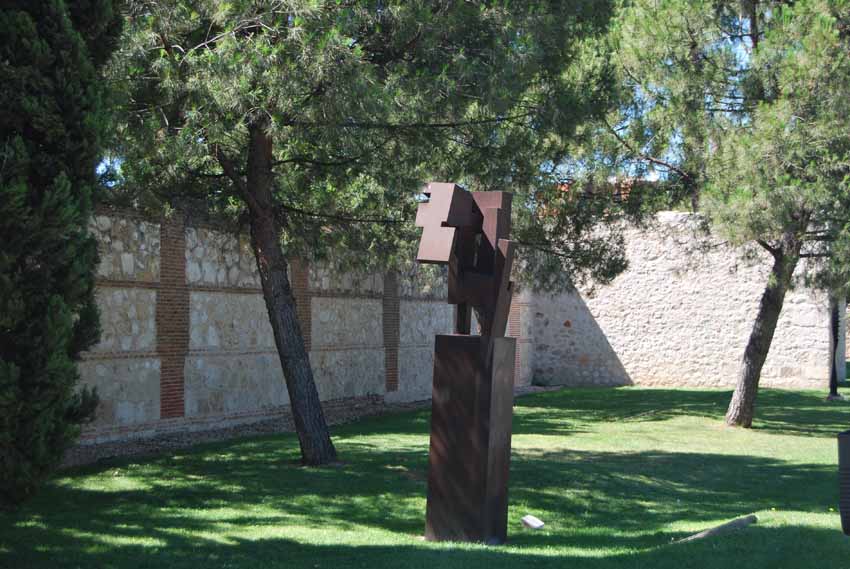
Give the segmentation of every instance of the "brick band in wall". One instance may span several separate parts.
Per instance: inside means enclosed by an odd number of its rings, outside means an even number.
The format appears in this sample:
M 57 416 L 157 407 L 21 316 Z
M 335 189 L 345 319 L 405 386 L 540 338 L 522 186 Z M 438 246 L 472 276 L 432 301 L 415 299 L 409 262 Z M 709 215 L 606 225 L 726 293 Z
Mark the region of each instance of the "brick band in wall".
M 306 260 L 298 259 L 292 259 L 290 262 L 290 282 L 293 294 L 296 304 L 296 316 L 300 325 L 306 349 L 309 352 L 312 348 L 312 317 L 311 313 L 312 295 L 309 289 L 309 265 Z
M 394 272 L 389 272 L 384 274 L 384 291 L 382 301 L 383 330 L 385 353 L 386 391 L 397 391 L 399 384 L 399 365 L 398 361 L 400 337 L 400 309 L 398 275 Z
M 160 285 L 157 292 L 156 315 L 156 352 L 161 361 L 160 378 L 160 418 L 184 417 L 184 368 L 189 346 L 190 330 L 189 290 L 186 281 L 185 226 L 183 216 L 176 214 L 172 218 L 163 220 L 161 226 L 160 275 Z

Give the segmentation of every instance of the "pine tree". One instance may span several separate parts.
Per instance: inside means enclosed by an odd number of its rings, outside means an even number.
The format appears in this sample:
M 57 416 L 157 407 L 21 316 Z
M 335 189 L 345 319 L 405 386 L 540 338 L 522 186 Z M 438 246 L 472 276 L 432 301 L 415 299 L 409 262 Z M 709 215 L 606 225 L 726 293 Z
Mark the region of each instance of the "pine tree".
M 29 497 L 60 462 L 63 453 L 79 434 L 79 425 L 92 416 L 97 402 L 96 393 L 78 387 L 79 375 L 75 363 L 81 351 L 93 345 L 99 337 L 99 319 L 95 302 L 93 273 L 97 262 L 97 244 L 87 231 L 96 181 L 95 173 L 104 124 L 104 90 L 97 73 L 116 45 L 122 22 L 114 0 L 77 1 L 67 5 L 65 0 L 5 1 L 0 12 L 0 227 L 0 505 L 10 507 Z
M 502 3 L 418 0 L 349 2 L 296 0 L 276 3 L 170 0 L 135 4 L 115 78 L 128 81 L 127 135 L 117 152 L 126 158 L 124 173 L 133 191 L 164 185 L 175 200 L 195 199 L 204 207 L 233 210 L 249 224 L 267 307 L 289 393 L 304 463 L 321 464 L 335 459 L 297 319 L 288 276 L 288 259 L 299 249 L 315 252 L 321 248 L 356 251 L 378 262 L 406 257 L 418 191 L 427 179 L 453 180 L 473 189 L 525 190 L 538 183 L 556 186 L 541 166 L 560 162 L 559 150 L 581 121 L 599 110 L 605 85 L 604 60 L 595 41 L 610 19 L 611 2 L 554 1 Z M 593 264 L 602 247 L 563 251 L 556 266 Z M 534 247 L 544 248 L 545 226 L 532 234 Z M 572 236 L 592 234 L 590 222 L 574 226 Z M 533 191 L 513 203 L 533 203 Z
M 809 0 L 775 8 L 769 15 L 750 61 L 752 82 L 760 86 L 765 98 L 749 113 L 748 121 L 731 124 L 715 137 L 715 148 L 707 167 L 709 181 L 705 195 L 705 208 L 715 227 L 734 242 L 756 242 L 771 255 L 771 271 L 742 361 L 741 371 L 725 418 L 728 425 L 751 427 L 760 377 L 788 290 L 796 284 L 795 274 L 804 281 L 842 296 L 847 291 L 850 235 L 847 212 L 850 207 L 850 129 L 847 125 L 850 103 L 845 93 L 850 82 L 850 3 L 846 0 Z
M 657 176 L 655 188 L 668 194 L 651 202 L 681 207 L 685 204 L 705 215 L 711 230 L 736 245 L 749 244 L 762 251 L 771 271 L 743 355 L 735 391 L 726 415 L 727 424 L 751 427 L 759 381 L 787 292 L 795 283 L 795 274 L 808 284 L 840 294 L 847 290 L 850 228 L 847 219 L 850 149 L 847 125 L 848 43 L 848 0 L 622 0 L 613 28 L 618 76 L 617 110 L 590 132 L 586 146 L 597 178 Z

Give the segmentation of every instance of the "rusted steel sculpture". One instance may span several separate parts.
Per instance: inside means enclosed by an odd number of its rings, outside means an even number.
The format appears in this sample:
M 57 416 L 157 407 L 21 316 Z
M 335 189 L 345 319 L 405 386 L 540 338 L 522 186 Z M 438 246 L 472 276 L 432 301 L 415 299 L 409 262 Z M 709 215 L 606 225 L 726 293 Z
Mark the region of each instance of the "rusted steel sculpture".
M 515 350 L 515 339 L 504 337 L 510 305 L 512 286 L 510 275 L 513 257 L 513 243 L 508 240 L 511 226 L 511 194 L 504 192 L 468 192 L 452 183 L 429 183 L 425 190 L 428 202 L 420 204 L 415 224 L 423 229 L 417 260 L 421 263 L 448 264 L 448 303 L 455 305 L 454 334 L 436 336 L 434 365 L 426 524 L 426 539 L 503 543 L 507 535 L 507 490 L 510 458 Z M 473 308 L 480 327 L 480 335 L 470 335 Z
M 839 510 L 843 533 L 850 536 L 850 431 L 844 431 L 838 435 L 839 458 L 838 462 L 839 470 Z

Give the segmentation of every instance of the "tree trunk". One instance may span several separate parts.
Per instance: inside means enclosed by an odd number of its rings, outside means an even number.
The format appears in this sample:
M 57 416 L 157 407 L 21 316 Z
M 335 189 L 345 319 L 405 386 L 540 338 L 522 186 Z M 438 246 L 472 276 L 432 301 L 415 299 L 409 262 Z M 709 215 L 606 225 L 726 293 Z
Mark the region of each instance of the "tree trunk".
M 834 295 L 830 295 L 830 353 L 831 359 L 829 393 L 828 399 L 841 399 L 838 389 L 838 383 L 840 379 L 838 375 L 837 350 L 839 338 L 840 318 L 839 299 Z
M 264 298 L 288 390 L 295 427 L 300 445 L 303 463 L 307 465 L 327 464 L 336 460 L 336 452 L 331 440 L 319 398 L 300 325 L 296 317 L 296 306 L 288 276 L 288 263 L 280 245 L 281 227 L 276 211 L 272 190 L 273 183 L 272 162 L 272 141 L 268 134 L 266 121 L 254 121 L 249 126 L 250 138 L 246 182 L 243 188 L 249 211 L 251 230 L 251 241 L 260 274 Z
M 774 261 L 769 280 L 761 299 L 758 311 L 743 358 L 738 381 L 726 414 L 726 425 L 751 428 L 754 415 L 756 398 L 761 372 L 771 344 L 787 291 L 790 285 L 793 273 L 799 260 L 801 241 L 790 233 L 785 235 L 782 247 L 773 251 Z

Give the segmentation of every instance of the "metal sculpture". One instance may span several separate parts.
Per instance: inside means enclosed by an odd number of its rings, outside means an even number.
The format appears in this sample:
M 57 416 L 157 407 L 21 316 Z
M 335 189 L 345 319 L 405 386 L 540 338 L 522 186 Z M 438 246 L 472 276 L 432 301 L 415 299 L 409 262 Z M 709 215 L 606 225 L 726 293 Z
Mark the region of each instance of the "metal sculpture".
M 844 431 L 838 435 L 838 444 L 839 456 L 838 460 L 839 480 L 839 511 L 843 533 L 850 536 L 850 431 Z
M 468 192 L 453 183 L 429 183 L 423 193 L 431 199 L 419 205 L 415 225 L 424 228 L 416 261 L 448 265 L 448 303 L 455 305 L 454 334 L 436 336 L 435 347 L 426 521 L 426 539 L 495 543 L 503 543 L 507 536 L 507 491 L 510 457 L 515 351 L 515 339 L 504 337 L 512 291 L 510 276 L 514 248 L 510 240 L 512 195 L 505 192 Z M 480 328 L 480 335 L 470 335 L 473 308 Z

